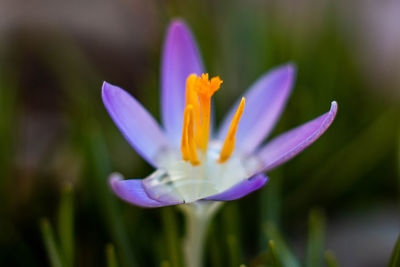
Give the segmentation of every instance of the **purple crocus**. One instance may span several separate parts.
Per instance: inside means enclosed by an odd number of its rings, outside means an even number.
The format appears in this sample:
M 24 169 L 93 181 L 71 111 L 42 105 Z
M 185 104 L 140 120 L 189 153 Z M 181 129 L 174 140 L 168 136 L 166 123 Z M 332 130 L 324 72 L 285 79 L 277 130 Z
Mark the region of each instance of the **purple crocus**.
M 158 207 L 178 204 L 211 201 L 228 201 L 240 198 L 264 186 L 269 179 L 263 173 L 277 167 L 297 155 L 322 135 L 334 120 L 337 110 L 337 103 L 333 100 L 329 111 L 310 121 L 281 135 L 262 145 L 279 118 L 291 92 L 295 76 L 295 67 L 291 64 L 280 66 L 262 75 L 247 91 L 228 113 L 219 128 L 214 130 L 209 120 L 212 116 L 210 107 L 211 97 L 221 86 L 222 81 L 219 77 L 209 78 L 205 72 L 197 46 L 189 29 L 182 21 L 176 20 L 169 25 L 163 50 L 162 61 L 161 82 L 162 128 L 137 100 L 121 88 L 104 82 L 102 90 L 102 99 L 109 114 L 127 140 L 142 157 L 157 170 L 146 178 L 124 180 L 120 174 L 112 174 L 110 178 L 111 188 L 118 197 L 134 205 L 145 207 Z

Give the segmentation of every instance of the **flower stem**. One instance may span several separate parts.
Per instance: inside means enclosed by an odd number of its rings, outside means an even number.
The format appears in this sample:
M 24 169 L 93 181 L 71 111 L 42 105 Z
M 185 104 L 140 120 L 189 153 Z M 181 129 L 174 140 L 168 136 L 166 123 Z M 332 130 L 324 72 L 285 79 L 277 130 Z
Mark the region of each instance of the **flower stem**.
M 203 258 L 204 242 L 206 238 L 207 230 L 210 222 L 213 216 L 219 208 L 223 202 L 197 202 L 192 204 L 180 205 L 183 211 L 186 218 L 186 232 L 185 237 L 183 241 L 183 249 L 186 267 L 203 267 Z

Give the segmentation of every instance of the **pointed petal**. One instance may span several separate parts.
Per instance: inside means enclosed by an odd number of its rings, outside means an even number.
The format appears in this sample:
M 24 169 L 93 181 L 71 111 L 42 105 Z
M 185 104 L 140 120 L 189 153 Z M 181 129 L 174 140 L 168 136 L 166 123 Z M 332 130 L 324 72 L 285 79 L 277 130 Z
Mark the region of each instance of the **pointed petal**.
M 203 67 L 200 55 L 193 37 L 189 29 L 183 21 L 175 20 L 170 25 L 167 32 L 164 44 L 162 59 L 161 81 L 162 83 L 162 118 L 164 127 L 168 138 L 173 145 L 179 146 L 183 120 L 183 114 L 185 106 L 185 94 L 186 80 L 189 75 L 193 73 L 200 75 L 203 73 Z
M 121 175 L 117 173 L 110 174 L 109 182 L 112 189 L 115 194 L 120 198 L 125 201 L 138 206 L 143 207 L 159 207 L 178 204 L 177 203 L 165 202 L 157 201 L 150 198 L 146 193 L 142 186 L 142 179 L 137 179 L 123 180 Z
M 294 157 L 310 145 L 322 135 L 326 131 L 333 121 L 337 112 L 337 104 L 334 100 L 331 104 L 330 111 L 320 116 L 315 119 L 285 133 L 277 137 L 268 143 L 260 150 L 258 154 L 264 165 L 263 167 L 263 171 L 268 171 L 278 166 Z
M 102 90 L 102 96 L 103 102 L 108 112 L 113 120 L 129 143 L 133 146 L 138 153 L 152 165 L 156 167 L 157 165 L 155 161 L 157 153 L 164 148 L 168 146 L 168 142 L 164 134 L 155 120 L 145 109 L 140 103 L 125 91 L 120 88 L 104 82 Z
M 283 110 L 290 94 L 293 85 L 295 74 L 295 66 L 288 64 L 277 68 L 270 71 L 257 80 L 247 91 L 244 96 L 246 99 L 246 106 L 237 131 L 236 138 L 236 147 L 244 152 L 250 153 L 254 151 L 263 141 L 268 135 L 275 125 Z M 225 118 L 218 133 L 218 139 L 224 140 L 232 119 L 240 102 L 241 97 Z
M 211 196 L 204 198 L 205 200 L 224 201 L 229 201 L 238 199 L 243 197 L 259 189 L 264 186 L 267 182 L 268 181 L 268 177 L 262 174 L 258 174 L 248 179 L 246 179 L 238 183 L 227 190 L 221 193 Z

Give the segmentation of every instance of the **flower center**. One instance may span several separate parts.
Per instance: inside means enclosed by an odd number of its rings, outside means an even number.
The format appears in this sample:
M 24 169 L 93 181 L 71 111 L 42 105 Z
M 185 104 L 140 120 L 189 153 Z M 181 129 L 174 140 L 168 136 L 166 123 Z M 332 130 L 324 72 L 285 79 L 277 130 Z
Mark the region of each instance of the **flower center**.
M 232 120 L 229 130 L 223 143 L 217 140 L 209 144 L 211 108 L 211 97 L 220 87 L 222 80 L 218 77 L 209 78 L 208 74 L 203 74 L 199 77 L 192 73 L 186 80 L 186 106 L 184 110 L 180 157 L 179 152 L 173 149 L 162 151 L 158 157 L 159 169 L 142 181 L 143 185 L 151 198 L 164 201 L 173 201 L 189 203 L 224 191 L 242 180 L 251 176 L 259 166 L 259 161 L 255 156 L 243 155 L 238 152 L 234 153 L 235 137 L 239 121 L 244 111 L 245 99 L 243 98 Z
M 192 73 L 187 79 L 186 84 L 186 107 L 184 113 L 181 146 L 182 159 L 185 161 L 189 161 L 194 167 L 200 164 L 197 148 L 202 155 L 202 157 L 206 157 L 209 138 L 210 127 L 211 99 L 214 93 L 219 90 L 220 87 L 223 82 L 218 76 L 210 79 L 208 74 L 203 74 L 199 77 Z M 217 161 L 219 163 L 224 163 L 229 159 L 233 152 L 235 143 L 235 136 L 240 119 L 244 109 L 245 99 L 243 98 L 232 121 L 223 146 Z
M 245 155 L 238 152 L 232 153 L 230 159 L 223 164 L 219 164 L 219 160 L 223 144 L 218 141 L 214 141 L 209 144 L 206 155 L 199 154 L 199 159 L 203 164 L 195 165 L 191 164 L 180 159 L 179 151 L 173 150 L 166 150 L 159 154 L 159 169 L 142 181 L 148 195 L 154 199 L 165 201 L 172 201 L 189 203 L 224 191 L 228 189 L 232 186 L 249 177 L 259 168 L 260 162 L 256 156 L 250 155 Z

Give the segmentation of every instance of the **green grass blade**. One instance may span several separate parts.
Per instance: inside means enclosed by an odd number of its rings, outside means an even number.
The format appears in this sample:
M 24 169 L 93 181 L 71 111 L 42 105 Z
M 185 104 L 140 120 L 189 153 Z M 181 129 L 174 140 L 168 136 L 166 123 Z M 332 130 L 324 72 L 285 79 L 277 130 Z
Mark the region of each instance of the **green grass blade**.
M 239 238 L 240 234 L 239 226 L 240 220 L 239 210 L 237 204 L 238 203 L 229 203 L 224 209 L 222 215 L 222 220 L 226 237 L 225 241 L 228 249 L 228 257 L 230 264 L 225 266 L 231 266 L 238 267 L 242 262 L 242 250 L 240 244 Z
M 51 266 L 54 267 L 63 267 L 61 256 L 57 247 L 56 241 L 54 236 L 54 232 L 48 220 L 46 219 L 42 219 L 40 223 L 40 227 L 41 229 L 42 235 Z
M 317 267 L 322 266 L 323 260 L 324 243 L 325 235 L 325 219 L 322 211 L 317 209 L 310 210 L 309 219 L 309 227 L 307 249 L 306 266 L 313 267 Z
M 252 267 L 264 267 L 262 266 L 271 267 L 281 267 L 282 265 L 281 260 L 280 260 L 277 252 L 275 243 L 273 240 L 269 240 L 268 244 L 268 248 L 261 253 L 252 260 L 250 261 L 249 266 Z
M 90 185 L 93 189 L 97 204 L 102 214 L 104 220 L 108 226 L 115 245 L 119 253 L 122 266 L 129 267 L 135 266 L 135 259 L 133 255 L 133 250 L 115 198 L 111 195 L 107 180 L 108 175 L 111 173 L 111 165 L 105 142 L 97 123 L 99 111 L 95 109 L 101 106 L 100 99 L 93 100 L 93 91 L 98 95 L 100 91 L 101 80 L 97 73 L 96 69 L 91 63 L 83 52 L 75 42 L 67 36 L 58 36 L 46 48 L 41 51 L 41 55 L 45 60 L 48 65 L 54 72 L 66 96 L 66 110 L 71 117 L 72 130 L 77 132 L 78 146 L 83 156 L 86 160 L 84 164 L 85 173 L 82 175 L 85 177 L 84 182 Z M 61 50 L 65 52 L 61 53 L 56 52 Z
M 277 254 L 275 243 L 273 240 L 270 240 L 269 243 L 269 251 L 267 260 L 269 260 L 270 264 L 271 267 L 281 267 L 281 264 L 279 258 Z
M 400 265 L 400 233 L 399 235 L 396 242 L 394 249 L 393 249 L 391 257 L 389 262 L 388 267 L 399 267 Z
M 182 266 L 181 261 L 182 257 L 181 250 L 180 251 L 181 245 L 179 240 L 178 233 L 176 215 L 172 207 L 166 207 L 162 209 L 162 216 L 164 227 L 165 239 L 166 239 L 165 243 L 167 244 L 167 249 L 169 256 L 169 261 L 172 267 L 177 267 Z
M 113 245 L 112 244 L 108 244 L 106 247 L 107 266 L 108 267 L 117 267 L 119 266 L 117 260 L 115 252 L 115 249 Z
M 160 266 L 163 267 L 172 267 L 169 261 L 165 260 L 161 262 Z
M 326 251 L 324 256 L 325 258 L 326 266 L 329 267 L 339 267 L 339 264 L 336 258 L 336 257 L 332 251 L 328 250 L 329 251 Z
M 231 234 L 227 236 L 227 241 L 229 256 L 229 261 L 231 262 L 230 266 L 239 266 L 239 265 L 241 261 L 241 256 L 240 258 L 241 252 L 239 246 L 237 237 L 234 235 Z
M 102 208 L 104 218 L 108 224 L 116 246 L 120 254 L 121 260 L 121 264 L 124 266 L 135 266 L 135 260 L 133 255 L 133 251 L 125 226 L 125 224 L 121 217 L 119 209 L 116 202 L 116 199 L 112 196 L 106 179 L 111 172 L 110 162 L 108 156 L 108 152 L 106 148 L 104 140 L 97 130 L 87 128 L 86 131 L 87 152 L 88 166 L 94 176 L 91 181 L 95 187 L 97 192 L 96 196 L 98 200 L 99 204 Z
M 266 233 L 267 237 L 274 241 L 276 246 L 276 252 L 279 257 L 282 261 L 283 266 L 297 267 L 301 267 L 299 262 L 285 241 L 277 227 L 272 223 L 268 222 L 264 225 L 264 232 Z
M 74 266 L 74 217 L 73 196 L 73 192 L 71 186 L 67 185 L 63 190 L 59 209 L 58 218 L 58 234 L 60 241 L 60 249 L 64 255 L 66 266 Z
M 268 184 L 260 193 L 260 204 L 261 224 L 265 222 L 272 222 L 278 226 L 280 225 L 281 207 L 281 192 L 282 188 L 283 178 L 279 170 L 273 172 L 272 176 L 269 174 L 269 180 Z M 269 246 L 269 239 L 267 239 L 265 235 L 259 235 L 259 244 L 262 251 L 266 250 Z
M 217 267 L 224 266 L 223 262 L 224 262 L 223 258 L 224 260 L 223 250 L 220 244 L 222 242 L 221 241 L 218 237 L 218 233 L 216 229 L 217 228 L 215 223 L 211 222 L 210 229 L 209 241 L 208 241 L 206 250 L 208 254 L 209 256 L 210 254 L 210 260 L 211 266 Z

